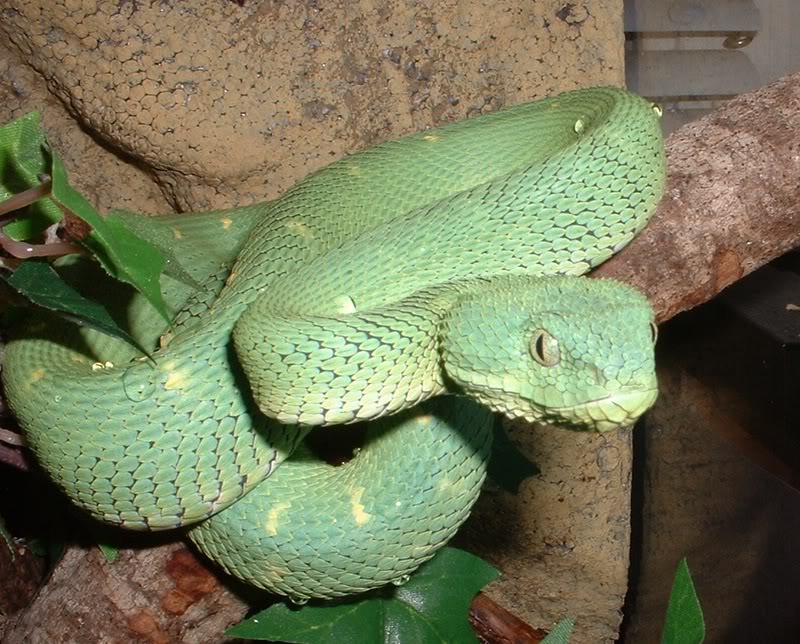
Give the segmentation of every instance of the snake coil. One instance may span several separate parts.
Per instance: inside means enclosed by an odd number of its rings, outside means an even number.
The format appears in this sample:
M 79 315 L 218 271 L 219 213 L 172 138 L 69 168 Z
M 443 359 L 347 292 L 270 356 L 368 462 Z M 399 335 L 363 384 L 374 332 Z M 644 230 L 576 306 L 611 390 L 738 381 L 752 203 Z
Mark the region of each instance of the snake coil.
M 466 519 L 484 481 L 491 440 L 491 412 L 580 429 L 604 431 L 634 422 L 656 399 L 651 309 L 642 295 L 618 283 L 578 278 L 626 245 L 645 225 L 664 189 L 665 161 L 657 111 L 647 102 L 620 89 L 596 88 L 567 93 L 414 135 L 355 154 L 316 172 L 271 203 L 193 216 L 158 217 L 139 222 L 152 235 L 173 235 L 176 257 L 207 288 L 199 294 L 165 277 L 165 296 L 180 314 L 152 364 L 119 341 L 39 312 L 15 330 L 6 350 L 3 380 L 9 400 L 41 465 L 76 504 L 100 521 L 130 529 L 153 530 L 192 526 L 188 535 L 204 553 L 241 579 L 295 599 L 346 595 L 402 580 L 440 548 Z M 140 342 L 154 348 L 163 329 L 143 298 L 87 277 L 78 260 L 65 267 L 88 287 L 98 289 Z M 364 447 L 350 462 L 335 468 L 317 460 L 302 442 L 308 430 L 369 421 Z

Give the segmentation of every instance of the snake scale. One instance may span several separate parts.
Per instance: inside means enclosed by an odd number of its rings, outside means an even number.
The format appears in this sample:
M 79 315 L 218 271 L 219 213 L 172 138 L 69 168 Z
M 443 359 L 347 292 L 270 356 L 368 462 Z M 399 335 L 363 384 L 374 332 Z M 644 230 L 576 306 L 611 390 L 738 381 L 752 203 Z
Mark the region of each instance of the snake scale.
M 493 413 L 577 429 L 604 431 L 633 423 L 655 400 L 653 313 L 643 295 L 617 282 L 577 278 L 618 251 L 644 227 L 665 188 L 665 159 L 657 108 L 643 99 L 615 88 L 590 88 L 539 100 L 385 143 L 336 162 L 309 176 L 273 202 L 219 212 L 141 219 L 146 234 L 170 236 L 176 258 L 204 287 L 198 292 L 164 277 L 165 298 L 179 313 L 169 330 L 139 295 L 83 278 L 123 314 L 133 336 L 155 351 L 151 362 L 117 339 L 37 312 L 13 333 L 6 349 L 3 379 L 8 399 L 40 464 L 75 504 L 102 522 L 140 531 L 184 527 L 199 549 L 236 577 L 299 601 L 340 596 L 402 581 L 448 540 L 467 517 L 485 478 Z M 317 459 L 302 439 L 314 427 L 340 427 L 367 421 L 363 448 L 347 463 L 336 468 Z M 82 262 L 64 265 L 80 279 Z

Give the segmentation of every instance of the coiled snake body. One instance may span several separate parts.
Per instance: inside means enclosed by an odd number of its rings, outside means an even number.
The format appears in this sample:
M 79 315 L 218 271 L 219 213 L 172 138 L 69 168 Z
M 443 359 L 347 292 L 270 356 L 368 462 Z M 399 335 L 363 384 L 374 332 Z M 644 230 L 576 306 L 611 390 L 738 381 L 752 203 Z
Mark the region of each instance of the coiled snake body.
M 600 431 L 632 423 L 656 399 L 650 308 L 643 296 L 619 283 L 577 277 L 618 251 L 645 225 L 664 189 L 665 162 L 658 118 L 653 105 L 620 89 L 598 88 L 568 93 L 407 137 L 345 158 L 310 176 L 272 203 L 188 217 L 160 217 L 146 221 L 152 234 L 172 234 L 177 258 L 207 289 L 198 294 L 165 277 L 165 296 L 181 313 L 151 363 L 120 341 L 40 315 L 15 332 L 7 347 L 3 377 L 7 395 L 42 466 L 76 504 L 101 521 L 133 529 L 163 529 L 197 525 L 188 533 L 201 550 L 234 575 L 297 600 L 351 594 L 403 579 L 444 545 L 467 516 L 483 482 L 490 448 L 490 410 L 533 421 Z M 301 442 L 310 427 L 370 421 L 364 447 L 351 461 L 337 468 L 319 462 Z M 152 310 L 135 294 L 120 303 L 134 337 L 152 347 L 162 331 Z

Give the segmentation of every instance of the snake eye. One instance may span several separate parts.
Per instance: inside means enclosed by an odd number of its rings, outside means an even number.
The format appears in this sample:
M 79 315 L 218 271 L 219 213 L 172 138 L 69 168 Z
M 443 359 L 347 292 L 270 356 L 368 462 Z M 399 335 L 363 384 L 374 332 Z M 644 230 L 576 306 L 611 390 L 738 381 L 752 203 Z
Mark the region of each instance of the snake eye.
M 653 322 L 650 323 L 651 335 L 653 344 L 655 344 L 658 338 L 658 326 Z
M 544 366 L 549 367 L 557 365 L 560 360 L 560 354 L 558 341 L 545 329 L 537 329 L 531 337 L 529 349 L 531 356 L 538 362 Z

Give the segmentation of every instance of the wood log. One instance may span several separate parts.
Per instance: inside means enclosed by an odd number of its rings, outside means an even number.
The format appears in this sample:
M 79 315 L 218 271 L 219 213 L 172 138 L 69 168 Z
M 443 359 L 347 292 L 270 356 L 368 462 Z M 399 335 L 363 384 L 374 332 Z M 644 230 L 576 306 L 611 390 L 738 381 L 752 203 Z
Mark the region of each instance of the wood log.
M 775 258 L 800 245 L 800 141 L 797 134 L 800 123 L 800 74 L 793 74 L 763 88 L 737 97 L 704 118 L 681 128 L 670 136 L 667 142 L 668 168 L 668 189 L 651 223 L 626 249 L 597 269 L 592 275 L 617 278 L 639 288 L 647 294 L 662 321 L 709 300 L 732 283 Z

